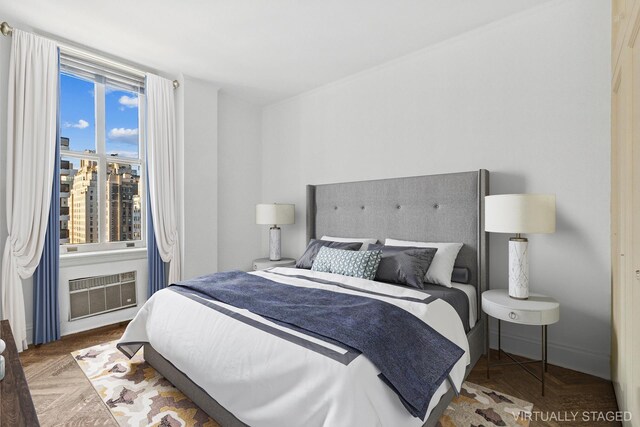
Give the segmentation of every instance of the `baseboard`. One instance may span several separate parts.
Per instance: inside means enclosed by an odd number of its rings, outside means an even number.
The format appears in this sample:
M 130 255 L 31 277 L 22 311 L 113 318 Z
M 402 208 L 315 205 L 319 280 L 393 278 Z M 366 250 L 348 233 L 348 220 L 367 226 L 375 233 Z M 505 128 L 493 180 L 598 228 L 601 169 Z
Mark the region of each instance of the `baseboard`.
M 112 320 L 100 322 L 90 326 L 86 326 L 81 328 L 69 330 L 65 331 L 61 336 L 62 337 L 95 330 L 112 326 L 128 322 L 132 320 L 134 316 L 128 316 L 121 320 L 112 321 Z M 27 336 L 27 344 L 32 347 L 33 343 L 33 326 L 27 326 L 26 330 Z
M 125 316 L 121 318 L 102 320 L 98 322 L 91 324 L 82 326 L 78 326 L 71 328 L 65 328 L 64 332 L 61 331 L 61 337 L 72 335 L 95 330 L 119 324 L 126 322 L 130 322 L 136 315 L 130 316 Z
M 548 341 L 548 363 L 562 367 L 593 375 L 605 379 L 610 380 L 611 376 L 610 369 L 610 355 L 574 347 L 554 342 Z M 501 345 L 502 349 L 510 353 L 533 359 L 540 359 L 541 349 L 541 341 L 527 337 L 510 334 L 503 331 L 501 335 Z M 497 349 L 498 338 L 497 330 L 490 330 L 491 342 L 491 347 Z

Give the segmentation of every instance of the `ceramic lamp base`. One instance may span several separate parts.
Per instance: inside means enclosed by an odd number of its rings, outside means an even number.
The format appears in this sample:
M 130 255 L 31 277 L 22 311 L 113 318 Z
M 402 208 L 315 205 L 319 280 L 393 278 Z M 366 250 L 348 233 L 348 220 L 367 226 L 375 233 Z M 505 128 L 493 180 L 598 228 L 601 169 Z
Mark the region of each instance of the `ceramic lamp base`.
M 516 299 L 528 299 L 529 293 L 529 274 L 528 251 L 528 240 L 525 238 L 516 237 L 509 240 L 509 296 Z
M 272 261 L 277 261 L 281 260 L 281 229 L 276 226 L 270 228 L 269 235 L 269 259 Z

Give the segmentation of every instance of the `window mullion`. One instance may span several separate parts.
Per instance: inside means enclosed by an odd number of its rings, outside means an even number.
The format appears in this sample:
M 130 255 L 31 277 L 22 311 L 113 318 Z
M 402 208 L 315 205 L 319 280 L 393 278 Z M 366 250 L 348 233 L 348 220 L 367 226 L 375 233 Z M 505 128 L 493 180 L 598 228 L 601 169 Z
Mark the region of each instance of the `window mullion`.
M 108 201 L 106 201 L 106 169 L 107 165 L 106 158 L 106 145 L 105 106 L 105 87 L 104 83 L 95 82 L 95 104 L 96 124 L 95 128 L 96 132 L 96 148 L 99 159 L 98 176 L 98 208 L 99 216 L 98 227 L 100 240 L 100 244 L 108 243 L 108 232 L 109 228 L 106 222 L 106 210 Z

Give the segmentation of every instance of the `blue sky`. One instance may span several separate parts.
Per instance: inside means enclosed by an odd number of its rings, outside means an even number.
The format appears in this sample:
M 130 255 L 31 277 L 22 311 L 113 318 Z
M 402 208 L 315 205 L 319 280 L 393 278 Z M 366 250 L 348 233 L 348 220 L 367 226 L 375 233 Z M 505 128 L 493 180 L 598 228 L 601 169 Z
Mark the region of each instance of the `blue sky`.
M 95 130 L 94 83 L 67 75 L 62 73 L 61 77 L 60 100 L 60 116 L 61 136 L 70 138 L 70 149 L 76 151 L 95 150 Z M 107 153 L 118 153 L 123 156 L 130 157 L 137 157 L 138 149 L 138 99 L 137 94 L 124 90 L 107 87 L 105 97 L 105 121 L 106 149 Z

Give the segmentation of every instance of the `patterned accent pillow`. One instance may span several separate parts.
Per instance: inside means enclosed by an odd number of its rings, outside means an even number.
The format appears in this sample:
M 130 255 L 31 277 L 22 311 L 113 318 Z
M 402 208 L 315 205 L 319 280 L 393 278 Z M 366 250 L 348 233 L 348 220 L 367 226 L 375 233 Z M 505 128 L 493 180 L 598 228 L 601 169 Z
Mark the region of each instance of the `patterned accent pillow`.
M 329 248 L 325 246 L 320 249 L 313 263 L 311 270 L 314 271 L 327 272 L 372 280 L 374 279 L 381 259 L 381 250 L 365 251 L 353 251 Z

